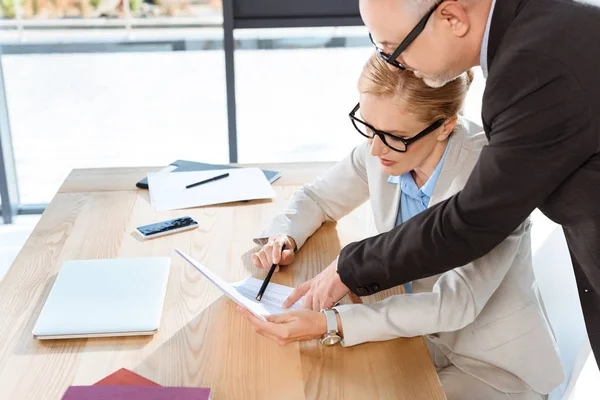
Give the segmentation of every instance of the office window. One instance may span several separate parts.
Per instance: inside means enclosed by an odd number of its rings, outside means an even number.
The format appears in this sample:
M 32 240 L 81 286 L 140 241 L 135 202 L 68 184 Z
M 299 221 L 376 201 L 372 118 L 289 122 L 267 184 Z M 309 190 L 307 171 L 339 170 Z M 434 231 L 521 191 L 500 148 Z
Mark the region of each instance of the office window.
M 48 203 L 72 168 L 164 165 L 179 158 L 228 162 L 224 59 L 222 48 L 222 0 L 3 0 L 0 12 L 0 44 L 6 45 L 2 59 L 20 199 L 22 204 Z
M 355 146 L 364 140 L 352 127 L 348 118 L 348 113 L 358 100 L 357 82 L 364 64 L 373 51 L 365 27 L 338 28 L 272 29 L 236 31 L 236 38 L 239 44 L 235 54 L 239 162 L 337 161 L 341 159 Z M 480 68 L 476 68 L 474 82 L 465 103 L 464 115 L 481 124 L 481 99 L 485 82 Z
M 239 160 L 243 162 L 326 161 L 339 160 L 364 139 L 354 131 L 347 115 L 358 100 L 357 82 L 364 63 L 373 51 L 365 27 L 341 28 L 279 29 L 236 31 L 236 39 L 242 43 L 235 53 Z
M 208 162 L 228 162 L 228 157 L 223 50 L 206 50 L 183 52 L 87 54 L 14 55 L 3 57 L 3 61 L 14 150 L 21 203 L 48 203 L 72 168 L 132 166 L 163 166 L 177 159 L 204 160 Z

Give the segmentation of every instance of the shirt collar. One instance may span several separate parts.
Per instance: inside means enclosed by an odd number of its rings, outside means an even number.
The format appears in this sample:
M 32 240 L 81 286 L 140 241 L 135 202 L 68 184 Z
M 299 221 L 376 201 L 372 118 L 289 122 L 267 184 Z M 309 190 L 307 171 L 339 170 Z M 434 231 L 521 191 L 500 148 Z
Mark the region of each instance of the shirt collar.
M 400 176 L 391 176 L 391 174 L 388 178 L 388 182 L 390 183 L 399 184 L 400 182 Z
M 488 73 L 488 48 L 490 31 L 492 16 L 495 8 L 496 0 L 493 0 L 489 13 L 482 43 L 480 57 L 480 65 L 482 69 L 484 77 L 487 79 Z

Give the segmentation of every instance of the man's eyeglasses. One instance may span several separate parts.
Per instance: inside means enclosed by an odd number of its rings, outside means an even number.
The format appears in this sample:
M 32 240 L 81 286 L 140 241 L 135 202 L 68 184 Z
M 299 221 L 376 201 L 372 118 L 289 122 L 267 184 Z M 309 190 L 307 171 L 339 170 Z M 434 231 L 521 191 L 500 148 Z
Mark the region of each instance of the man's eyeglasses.
M 377 54 L 380 59 L 404 71 L 406 68 L 403 64 L 397 61 L 397 59 L 412 43 L 424 29 L 430 17 L 441 3 L 446 0 L 440 0 L 432 8 L 419 22 L 399 45 L 393 53 L 391 54 L 384 52 L 375 42 L 370 32 L 369 37 L 376 49 Z
M 439 119 L 411 138 L 405 139 L 386 132 L 380 131 L 355 116 L 360 106 L 359 102 L 349 114 L 352 123 L 358 132 L 363 136 L 369 139 L 373 139 L 377 135 L 386 146 L 395 151 L 400 152 L 406 152 L 409 145 L 413 143 L 442 126 L 446 120 L 443 118 Z

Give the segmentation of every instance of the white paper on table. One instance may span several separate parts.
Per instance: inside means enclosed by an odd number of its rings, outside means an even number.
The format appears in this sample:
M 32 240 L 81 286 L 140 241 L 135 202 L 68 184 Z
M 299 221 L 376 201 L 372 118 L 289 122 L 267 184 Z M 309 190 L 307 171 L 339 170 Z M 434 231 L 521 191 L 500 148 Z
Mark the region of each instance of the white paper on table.
M 301 308 L 302 298 L 286 310 L 281 307 L 283 303 L 295 288 L 274 283 L 269 283 L 262 297 L 261 302 L 256 301 L 256 297 L 263 281 L 250 277 L 240 282 L 230 284 L 222 279 L 206 267 L 196 261 L 182 251 L 175 249 L 178 254 L 193 266 L 220 289 L 229 298 L 239 305 L 246 308 L 261 320 L 265 321 L 264 315 L 280 314 L 293 310 L 297 310 Z
M 158 211 L 166 211 L 248 200 L 275 198 L 276 194 L 262 171 L 258 168 L 240 168 L 236 169 L 166 173 L 148 173 L 148 179 L 149 189 L 152 206 Z M 185 186 L 215 177 L 229 172 L 228 177 L 191 188 L 187 190 Z

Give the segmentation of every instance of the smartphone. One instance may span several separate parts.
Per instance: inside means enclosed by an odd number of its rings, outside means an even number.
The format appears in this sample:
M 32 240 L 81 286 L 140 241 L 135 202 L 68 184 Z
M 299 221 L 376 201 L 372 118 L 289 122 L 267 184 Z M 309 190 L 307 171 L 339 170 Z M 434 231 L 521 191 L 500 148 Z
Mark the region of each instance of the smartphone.
M 198 226 L 198 222 L 188 216 L 170 220 L 137 227 L 136 230 L 143 239 L 149 239 L 193 229 Z

